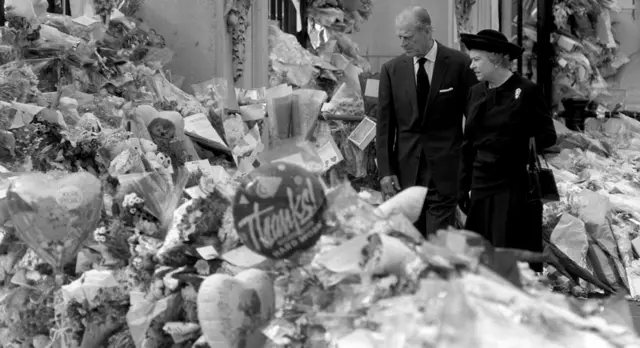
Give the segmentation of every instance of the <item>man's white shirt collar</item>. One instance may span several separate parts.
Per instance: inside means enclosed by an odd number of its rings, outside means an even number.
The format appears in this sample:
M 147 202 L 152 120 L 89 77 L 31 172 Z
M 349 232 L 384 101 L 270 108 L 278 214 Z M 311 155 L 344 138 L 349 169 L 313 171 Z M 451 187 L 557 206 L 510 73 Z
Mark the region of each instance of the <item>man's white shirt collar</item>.
M 425 58 L 430 62 L 435 62 L 437 54 L 437 40 L 436 42 L 434 39 L 432 48 L 430 50 L 424 57 Z M 423 57 L 413 57 L 414 64 L 418 64 L 418 60 Z

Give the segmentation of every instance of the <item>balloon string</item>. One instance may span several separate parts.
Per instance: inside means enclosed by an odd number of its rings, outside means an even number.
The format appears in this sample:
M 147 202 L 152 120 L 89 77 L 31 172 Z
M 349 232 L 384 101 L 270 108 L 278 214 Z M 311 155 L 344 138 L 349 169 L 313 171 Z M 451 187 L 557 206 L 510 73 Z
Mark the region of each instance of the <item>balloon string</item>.
M 69 325 L 63 325 L 63 319 L 61 315 L 55 315 L 55 328 L 51 328 L 49 337 L 51 341 L 50 344 L 45 348 L 59 347 L 64 348 L 68 348 L 72 346 L 73 340 L 73 327 Z M 56 313 L 67 304 L 63 303 L 60 303 L 56 305 Z M 56 342 L 60 342 L 60 345 L 56 345 Z
M 73 342 L 71 337 L 73 330 L 73 328 L 69 326 L 65 327 L 59 327 L 56 329 L 50 329 L 50 336 L 51 342 L 48 347 L 54 347 L 56 342 L 60 341 L 60 347 L 65 348 L 72 346 L 68 343 Z

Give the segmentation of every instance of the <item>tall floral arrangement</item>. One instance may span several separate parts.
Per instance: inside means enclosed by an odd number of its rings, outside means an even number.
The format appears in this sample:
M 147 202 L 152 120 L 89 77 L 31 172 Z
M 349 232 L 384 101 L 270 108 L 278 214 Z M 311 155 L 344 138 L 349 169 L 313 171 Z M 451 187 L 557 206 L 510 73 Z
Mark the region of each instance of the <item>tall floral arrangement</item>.
M 253 0 L 226 0 L 225 7 L 227 30 L 231 36 L 232 46 L 232 55 L 233 77 L 236 83 L 242 76 L 244 72 L 244 65 L 246 58 L 246 39 L 247 31 L 250 25 L 249 14 Z
M 463 33 L 467 33 L 471 31 L 471 28 L 469 23 L 471 11 L 477 0 L 455 0 L 455 15 L 458 34 Z

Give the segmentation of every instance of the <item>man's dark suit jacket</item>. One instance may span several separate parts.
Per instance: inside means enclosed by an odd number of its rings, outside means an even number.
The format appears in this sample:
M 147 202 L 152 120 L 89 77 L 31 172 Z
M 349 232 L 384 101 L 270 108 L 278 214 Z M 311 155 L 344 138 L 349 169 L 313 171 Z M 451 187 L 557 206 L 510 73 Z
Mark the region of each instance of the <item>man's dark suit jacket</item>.
M 380 177 L 397 175 L 400 185 L 403 189 L 417 184 L 419 170 L 429 170 L 428 175 L 434 183 L 439 193 L 446 196 L 456 196 L 457 192 L 463 117 L 465 111 L 468 91 L 477 81 L 470 67 L 470 58 L 464 53 L 449 48 L 439 43 L 428 96 L 417 96 L 413 58 L 405 55 L 396 58 L 382 65 L 379 86 L 376 147 L 378 166 Z M 424 115 L 419 115 L 417 98 L 427 98 L 427 104 Z M 420 156 L 425 156 L 427 168 L 420 168 Z

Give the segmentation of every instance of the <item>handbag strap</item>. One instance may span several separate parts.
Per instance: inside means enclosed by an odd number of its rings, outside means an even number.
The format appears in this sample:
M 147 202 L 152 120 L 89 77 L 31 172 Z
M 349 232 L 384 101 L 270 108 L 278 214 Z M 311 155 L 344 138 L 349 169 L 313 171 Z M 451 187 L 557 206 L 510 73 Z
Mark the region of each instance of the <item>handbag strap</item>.
M 535 156 L 537 165 L 541 168 L 542 168 L 540 160 L 540 156 L 543 159 L 547 168 L 550 168 L 548 162 L 544 153 L 538 155 L 537 150 L 535 139 L 535 137 L 531 137 L 530 140 L 530 150 L 533 156 Z
M 529 141 L 529 144 L 530 156 L 532 156 L 532 160 L 530 161 L 530 165 L 535 165 L 539 168 L 542 168 L 541 162 L 539 157 L 537 153 L 535 137 L 531 137 Z

